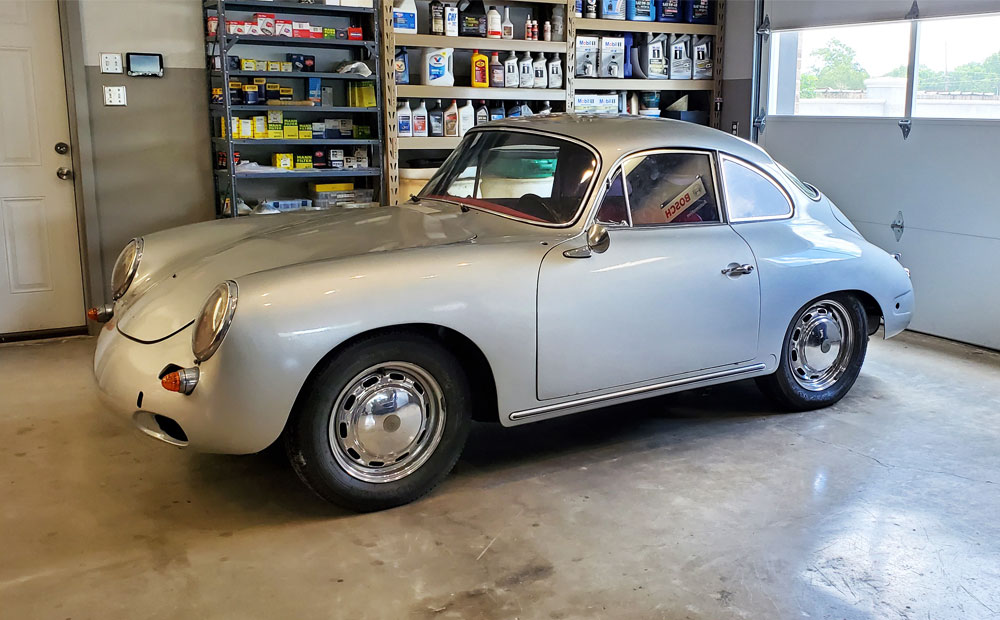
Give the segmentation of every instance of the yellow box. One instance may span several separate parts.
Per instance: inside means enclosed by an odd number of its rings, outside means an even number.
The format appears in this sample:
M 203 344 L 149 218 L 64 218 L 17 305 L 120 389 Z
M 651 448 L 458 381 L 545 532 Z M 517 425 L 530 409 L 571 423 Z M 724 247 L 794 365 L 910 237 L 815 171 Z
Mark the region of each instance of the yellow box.
M 283 126 L 284 117 L 283 119 L 283 112 L 280 110 L 268 110 L 267 115 L 267 123 L 276 123 Z
M 280 140 L 284 138 L 283 129 L 282 124 L 270 123 L 268 125 L 267 138 Z
M 299 126 L 297 137 L 297 139 L 305 139 L 307 140 L 313 137 L 311 128 L 304 128 L 301 126 Z
M 293 98 L 293 87 L 281 87 L 279 91 L 279 99 L 291 101 Z
M 283 139 L 298 139 L 298 123 L 296 119 L 284 119 L 283 128 Z
M 335 183 L 313 184 L 313 192 L 324 192 L 347 191 L 354 191 L 354 183 L 347 182 L 349 183 Z
M 292 62 L 280 61 L 280 72 L 293 72 L 293 66 Z
M 252 139 L 254 136 L 254 124 L 252 119 L 248 118 L 246 119 L 240 119 L 240 139 Z
M 256 61 L 252 59 L 241 59 L 241 71 L 256 71 Z
M 253 119 L 253 139 L 264 139 L 268 137 L 268 125 L 266 116 L 255 116 Z
M 293 168 L 293 162 L 294 156 L 290 153 L 272 153 L 272 166 L 280 168 L 291 169 Z
M 267 61 L 267 72 L 279 72 L 282 70 L 280 61 Z
M 295 169 L 303 169 L 307 168 L 310 169 L 313 167 L 311 155 L 295 155 Z
M 280 89 L 280 85 L 276 83 L 267 83 L 265 86 L 266 99 L 270 100 L 271 99 L 275 100 L 279 99 Z

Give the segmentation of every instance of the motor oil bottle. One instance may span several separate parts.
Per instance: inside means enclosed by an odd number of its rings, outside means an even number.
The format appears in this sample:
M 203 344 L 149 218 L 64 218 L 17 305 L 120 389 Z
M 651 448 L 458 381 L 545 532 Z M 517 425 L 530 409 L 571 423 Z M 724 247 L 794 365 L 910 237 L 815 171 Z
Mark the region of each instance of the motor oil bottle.
M 458 121 L 459 135 L 464 136 L 468 130 L 475 126 L 475 110 L 471 100 L 467 100 L 466 104 L 462 106 L 458 109 Z
M 534 74 L 533 70 L 532 59 L 529 53 L 525 52 L 523 57 L 521 57 L 518 64 L 519 70 L 519 88 L 532 88 L 534 84 Z
M 406 100 L 397 108 L 397 135 L 400 137 L 412 137 L 412 114 L 409 102 L 410 101 Z
M 552 110 L 550 102 L 548 100 L 544 101 L 541 109 L 539 110 L 538 115 L 546 115 L 551 114 Z
M 454 58 L 454 48 L 430 48 L 423 51 L 422 74 L 422 81 L 423 85 L 446 86 L 454 86 L 454 72 L 453 68 Z
M 505 113 L 502 102 L 497 102 L 494 106 L 489 109 L 489 116 L 490 120 L 497 120 L 505 118 Z
M 533 72 L 533 82 L 532 86 L 535 88 L 547 88 L 547 68 L 545 59 L 542 53 L 538 53 L 532 64 Z
M 511 51 L 509 56 L 504 60 L 504 86 L 508 88 L 516 88 L 519 86 L 518 65 L 518 60 L 515 52 Z
M 486 37 L 487 21 L 485 8 L 482 2 L 478 0 L 473 0 L 464 10 L 460 11 L 459 24 L 459 36 L 482 37 Z
M 670 58 L 669 62 L 670 68 L 670 79 L 691 79 L 692 75 L 692 68 L 690 51 L 691 39 L 691 35 L 683 34 L 672 34 L 670 37 Z
M 489 115 L 489 110 L 486 104 L 486 100 L 480 100 L 480 104 L 475 110 L 475 117 L 474 124 L 477 125 L 484 124 L 490 120 Z
M 603 19 L 620 20 L 626 20 L 626 0 L 598 0 L 600 4 L 601 13 L 600 17 Z
M 683 5 L 684 9 L 684 21 L 695 24 L 709 24 L 713 22 L 714 4 L 711 0 L 686 0 Z
M 435 106 L 428 112 L 428 132 L 430 137 L 439 137 L 444 136 L 444 110 L 442 107 L 440 98 L 438 99 Z
M 708 35 L 695 35 L 692 42 L 693 79 L 712 79 L 713 73 L 713 43 L 712 36 Z
M 657 20 L 661 22 L 678 22 L 682 21 L 683 17 L 681 10 L 681 0 L 656 0 L 657 4 Z
M 547 87 L 550 88 L 559 89 L 563 87 L 562 64 L 558 54 L 554 54 L 547 64 Z
M 516 101 L 507 109 L 507 118 L 521 117 L 521 102 Z
M 396 52 L 394 59 L 394 66 L 395 82 L 397 85 L 404 84 L 409 84 L 409 58 L 408 53 L 405 47 L 401 47 Z
M 433 35 L 443 36 L 445 33 L 445 8 L 443 3 L 439 0 L 432 0 L 429 6 L 430 18 L 430 33 Z
M 476 87 L 489 87 L 489 61 L 486 55 L 481 53 L 477 49 L 472 53 L 471 64 L 471 86 Z
M 655 11 L 654 0 L 626 0 L 626 14 L 627 20 L 634 21 L 653 21 L 655 17 Z
M 422 99 L 419 105 L 412 113 L 412 135 L 415 137 L 428 137 L 428 112 L 424 102 Z
M 444 112 L 444 136 L 455 137 L 459 136 L 459 126 L 457 101 L 453 98 L 450 105 Z
M 650 79 L 667 79 L 669 75 L 669 66 L 666 51 L 669 41 L 669 35 L 665 33 L 656 34 L 647 33 L 646 42 L 639 47 L 639 63 L 641 71 Z
M 490 72 L 490 87 L 504 87 L 505 83 L 505 70 L 504 65 L 499 58 L 499 53 L 494 51 L 491 55 L 489 66 Z

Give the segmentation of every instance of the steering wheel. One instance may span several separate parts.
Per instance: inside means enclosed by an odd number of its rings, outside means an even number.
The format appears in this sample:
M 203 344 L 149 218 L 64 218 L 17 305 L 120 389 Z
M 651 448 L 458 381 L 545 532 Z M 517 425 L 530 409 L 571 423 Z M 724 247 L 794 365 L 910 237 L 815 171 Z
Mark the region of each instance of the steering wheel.
M 539 206 L 551 216 L 553 224 L 561 222 L 561 215 L 556 211 L 538 195 L 531 193 L 522 195 L 518 200 L 517 209 L 523 211 L 528 211 L 525 207 L 534 208 L 537 212 L 537 206 Z

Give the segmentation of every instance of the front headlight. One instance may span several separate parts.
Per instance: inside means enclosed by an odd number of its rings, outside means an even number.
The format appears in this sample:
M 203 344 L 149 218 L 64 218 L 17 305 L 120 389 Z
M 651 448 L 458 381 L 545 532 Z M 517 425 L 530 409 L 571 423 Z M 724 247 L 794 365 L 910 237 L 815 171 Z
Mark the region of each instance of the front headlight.
M 114 301 L 121 298 L 128 289 L 137 272 L 142 253 L 143 242 L 141 238 L 134 238 L 128 243 L 119 255 L 113 268 L 111 281 Z
M 236 283 L 232 281 L 227 281 L 218 285 L 209 296 L 204 305 L 200 315 L 196 322 L 192 338 L 192 348 L 195 358 L 199 362 L 204 362 L 214 354 L 221 344 L 232 321 L 236 309 L 238 292 Z

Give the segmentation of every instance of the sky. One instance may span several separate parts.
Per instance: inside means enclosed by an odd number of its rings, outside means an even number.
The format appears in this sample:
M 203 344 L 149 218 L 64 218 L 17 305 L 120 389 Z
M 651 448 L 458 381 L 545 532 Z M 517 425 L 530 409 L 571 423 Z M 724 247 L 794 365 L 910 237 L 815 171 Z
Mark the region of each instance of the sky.
M 920 63 L 940 72 L 971 61 L 979 61 L 1000 50 L 1000 15 L 974 17 L 922 20 L 919 30 L 918 59 Z M 829 40 L 836 38 L 853 48 L 857 53 L 857 60 L 873 77 L 880 76 L 902 65 L 906 65 L 909 45 L 910 28 L 909 21 L 884 24 L 812 29 L 800 31 L 800 41 L 803 73 L 812 68 L 816 62 L 811 52 L 826 45 Z

